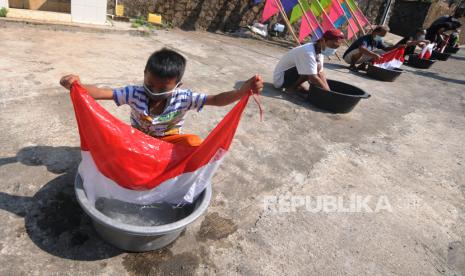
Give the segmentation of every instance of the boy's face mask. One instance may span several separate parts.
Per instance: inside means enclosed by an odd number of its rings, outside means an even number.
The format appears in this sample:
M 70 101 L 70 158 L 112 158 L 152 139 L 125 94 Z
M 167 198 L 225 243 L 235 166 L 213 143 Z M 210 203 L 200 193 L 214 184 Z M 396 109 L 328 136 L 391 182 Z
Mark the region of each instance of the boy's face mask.
M 174 91 L 181 85 L 181 83 L 177 83 L 175 87 L 171 90 L 169 91 L 155 92 L 149 89 L 144 82 L 143 88 L 144 86 L 145 93 L 149 98 L 156 101 L 161 100 L 163 100 L 169 98 Z
M 378 42 L 383 42 L 384 38 L 383 37 L 379 35 L 375 35 L 374 40 Z

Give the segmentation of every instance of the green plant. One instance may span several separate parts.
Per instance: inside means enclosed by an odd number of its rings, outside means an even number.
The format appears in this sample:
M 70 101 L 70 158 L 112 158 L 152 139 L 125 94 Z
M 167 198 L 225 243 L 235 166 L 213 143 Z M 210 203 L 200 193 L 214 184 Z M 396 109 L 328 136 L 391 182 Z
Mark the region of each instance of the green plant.
M 146 22 L 145 18 L 141 16 L 140 16 L 136 18 L 135 17 L 134 22 L 135 22 L 141 25 L 144 25 Z
M 3 6 L 0 10 L 0 17 L 6 17 L 7 13 L 8 13 L 8 9 L 7 9 L 4 7 Z
M 132 22 L 131 25 L 132 28 L 138 28 L 142 26 L 142 25 L 136 22 Z
M 132 24 L 131 23 L 131 27 L 136 28 L 138 28 L 147 24 L 147 21 L 143 18 L 145 17 L 139 16 L 131 20 Z
M 146 25 L 147 29 L 151 31 L 155 29 L 157 29 L 159 28 L 155 25 L 149 22 L 147 22 Z

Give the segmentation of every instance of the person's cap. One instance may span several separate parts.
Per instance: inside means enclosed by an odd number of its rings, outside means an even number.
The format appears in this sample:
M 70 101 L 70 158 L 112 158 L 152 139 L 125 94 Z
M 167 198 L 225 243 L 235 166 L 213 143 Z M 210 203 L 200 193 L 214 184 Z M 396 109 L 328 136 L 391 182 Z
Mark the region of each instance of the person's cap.
M 323 35 L 323 38 L 326 40 L 333 40 L 344 39 L 344 33 L 343 35 L 342 31 L 335 29 L 334 29 L 326 31 Z

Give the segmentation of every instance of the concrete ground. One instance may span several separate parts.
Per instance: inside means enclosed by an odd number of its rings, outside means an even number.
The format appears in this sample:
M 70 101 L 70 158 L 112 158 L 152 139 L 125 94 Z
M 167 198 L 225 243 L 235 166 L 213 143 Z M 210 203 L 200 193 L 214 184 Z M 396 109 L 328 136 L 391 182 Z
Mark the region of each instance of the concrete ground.
M 231 90 L 240 81 L 260 72 L 269 84 L 274 66 L 286 48 L 257 41 L 199 32 L 159 31 L 153 37 L 141 37 L 124 34 L 57 31 L 6 24 L 0 30 L 0 275 L 252 275 L 354 275 L 369 274 L 392 275 L 465 275 L 465 50 L 445 62 L 437 62 L 430 71 L 404 67 L 406 72 L 394 83 L 383 83 L 349 71 L 334 59 L 325 65 L 329 78 L 348 82 L 366 90 L 373 97 L 362 101 L 350 114 L 336 115 L 319 110 L 297 97 L 284 95 L 267 84 L 261 98 L 265 111 L 265 121 L 260 123 L 256 105 L 252 101 L 245 112 L 229 155 L 214 178 L 213 200 L 207 214 L 197 221 L 173 244 L 161 251 L 138 254 L 122 252 L 100 240 L 74 198 L 73 179 L 80 159 L 78 134 L 69 95 L 57 83 L 62 75 L 72 73 L 80 75 L 83 83 L 116 86 L 140 82 L 147 57 L 157 48 L 170 47 L 183 53 L 189 60 L 184 86 L 209 93 Z M 185 130 L 205 137 L 230 108 L 207 108 L 201 113 L 191 113 Z M 327 200 L 342 197 L 344 206 L 315 211 L 316 199 Z M 115 107 L 110 101 L 103 105 L 123 120 L 128 121 L 128 109 Z M 301 204 L 306 195 L 313 198 L 308 207 L 289 208 L 290 201 Z M 274 196 L 280 197 L 280 204 L 263 204 Z M 358 207 L 346 212 L 351 204 Z M 358 198 L 369 205 L 360 205 Z

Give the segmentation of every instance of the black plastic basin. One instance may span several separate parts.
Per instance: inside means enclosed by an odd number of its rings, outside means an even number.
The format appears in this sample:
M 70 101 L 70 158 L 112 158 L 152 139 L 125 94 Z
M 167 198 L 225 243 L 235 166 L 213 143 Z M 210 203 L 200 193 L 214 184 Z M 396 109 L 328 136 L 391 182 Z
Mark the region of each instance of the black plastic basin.
M 452 55 L 448 53 L 442 53 L 435 51 L 433 51 L 431 58 L 434 59 L 440 60 L 443 61 L 449 60 L 447 59 Z
M 335 113 L 347 113 L 353 110 L 353 109 L 361 99 L 365 99 L 370 97 L 371 95 L 360 89 L 354 86 L 341 82 L 333 80 L 328 80 L 328 83 L 332 91 L 328 91 L 316 86 L 312 85 L 310 91 L 308 98 L 309 102 L 313 105 L 319 108 Z
M 421 59 L 418 54 L 412 54 L 414 55 L 409 55 L 409 57 L 408 61 L 406 65 L 417 68 L 424 69 L 428 69 L 436 62 L 435 60 L 427 59 Z
M 444 52 L 447 53 L 454 54 L 458 52 L 460 48 L 458 47 L 453 47 L 447 46 Z
M 388 69 L 386 69 L 374 66 L 370 64 L 367 71 L 367 75 L 375 79 L 383 81 L 392 82 L 400 76 L 403 72 L 403 70 L 397 68 L 392 70 Z

